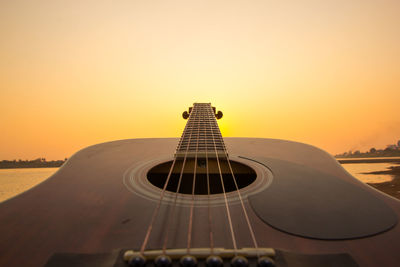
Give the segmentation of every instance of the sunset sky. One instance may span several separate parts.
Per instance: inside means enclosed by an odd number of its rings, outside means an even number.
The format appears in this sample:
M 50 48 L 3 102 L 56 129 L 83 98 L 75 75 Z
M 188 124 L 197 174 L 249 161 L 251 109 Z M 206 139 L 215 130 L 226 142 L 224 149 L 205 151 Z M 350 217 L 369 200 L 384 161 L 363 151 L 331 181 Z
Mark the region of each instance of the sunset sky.
M 62 159 L 89 145 L 126 138 L 179 137 L 185 124 L 180 114 L 194 102 L 210 102 L 225 113 L 219 124 L 224 137 L 257 137 L 286 139 L 312 144 L 334 154 L 350 150 L 366 150 L 371 147 L 382 148 L 400 139 L 400 1 L 339 1 L 200 0 L 196 1 L 142 0 L 105 1 L 14 0 L 0 2 L 0 159 Z

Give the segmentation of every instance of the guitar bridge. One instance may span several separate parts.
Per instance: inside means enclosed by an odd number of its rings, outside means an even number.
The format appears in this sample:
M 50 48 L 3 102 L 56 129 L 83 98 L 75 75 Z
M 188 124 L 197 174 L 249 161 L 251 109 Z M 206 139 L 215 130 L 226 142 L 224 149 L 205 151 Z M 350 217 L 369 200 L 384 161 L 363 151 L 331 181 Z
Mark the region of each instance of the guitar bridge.
M 257 257 L 262 256 L 275 257 L 275 250 L 272 248 L 243 248 L 235 250 L 233 249 L 217 248 L 213 248 L 212 252 L 210 248 L 191 248 L 188 254 L 188 249 L 168 249 L 165 251 L 165 255 L 169 256 L 172 259 L 179 259 L 186 255 L 190 255 L 199 259 L 204 259 L 211 255 L 218 256 L 222 258 L 232 258 L 237 255 L 245 257 Z M 145 250 L 143 255 L 146 259 L 153 260 L 159 256 L 164 254 L 163 250 Z M 141 253 L 137 252 L 139 251 L 127 250 L 124 253 L 128 255 L 125 258 L 127 261 L 130 254 L 133 253 L 133 255 Z
M 350 255 L 346 253 L 334 254 L 304 254 L 268 248 L 244 248 L 236 250 L 236 254 L 233 249 L 215 248 L 212 255 L 222 258 L 222 267 L 234 266 L 231 261 L 238 255 L 246 259 L 248 267 L 274 266 L 279 267 L 313 267 L 328 266 L 355 267 L 359 266 Z M 45 267 L 72 267 L 76 266 L 83 267 L 90 267 L 94 266 L 99 267 L 126 267 L 130 266 L 128 262 L 131 256 L 141 255 L 138 251 L 123 249 L 107 253 L 87 254 L 65 253 L 54 253 L 45 265 Z M 197 259 L 196 267 L 207 267 L 207 259 L 212 251 L 208 248 L 191 248 L 190 255 Z M 168 249 L 164 252 L 171 260 L 170 267 L 182 267 L 181 259 L 187 254 L 187 249 Z M 143 253 L 146 261 L 145 267 L 156 267 L 155 262 L 158 256 L 163 255 L 163 250 L 148 250 Z M 260 258 L 267 258 L 272 260 L 272 265 L 263 265 L 259 263 Z

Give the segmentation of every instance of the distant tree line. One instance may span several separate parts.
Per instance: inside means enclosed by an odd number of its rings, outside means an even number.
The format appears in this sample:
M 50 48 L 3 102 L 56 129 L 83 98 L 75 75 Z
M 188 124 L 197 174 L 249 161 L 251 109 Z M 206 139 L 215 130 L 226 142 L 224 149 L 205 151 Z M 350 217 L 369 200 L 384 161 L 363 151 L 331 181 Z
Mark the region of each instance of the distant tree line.
M 16 160 L 4 160 L 0 161 L 0 169 L 21 168 L 36 168 L 55 167 L 59 167 L 63 165 L 67 159 L 66 157 L 64 160 L 56 160 L 48 161 L 44 158 L 38 158 L 34 160 L 20 160 L 22 159 Z
M 341 157 L 350 158 L 371 157 L 399 157 L 400 155 L 400 140 L 396 143 L 398 144 L 393 144 L 387 145 L 385 149 L 381 149 L 371 148 L 368 151 L 362 152 L 359 150 L 344 152 L 345 153 L 335 155 L 335 157 L 338 157 L 343 158 Z

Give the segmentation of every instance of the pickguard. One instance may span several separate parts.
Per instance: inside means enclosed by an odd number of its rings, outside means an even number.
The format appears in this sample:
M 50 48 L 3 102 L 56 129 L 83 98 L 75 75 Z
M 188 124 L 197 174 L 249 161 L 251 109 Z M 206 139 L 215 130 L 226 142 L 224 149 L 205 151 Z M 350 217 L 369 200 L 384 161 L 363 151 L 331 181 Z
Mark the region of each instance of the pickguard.
M 334 176 L 306 166 L 282 160 L 269 158 L 256 158 L 254 160 L 266 166 L 272 171 L 274 178 L 271 185 L 263 191 L 257 194 L 249 196 L 249 201 L 257 216 L 270 226 L 287 233 L 308 238 L 321 239 L 349 239 L 360 238 L 377 234 L 388 230 L 397 224 L 398 218 L 389 206 L 362 187 L 352 184 Z

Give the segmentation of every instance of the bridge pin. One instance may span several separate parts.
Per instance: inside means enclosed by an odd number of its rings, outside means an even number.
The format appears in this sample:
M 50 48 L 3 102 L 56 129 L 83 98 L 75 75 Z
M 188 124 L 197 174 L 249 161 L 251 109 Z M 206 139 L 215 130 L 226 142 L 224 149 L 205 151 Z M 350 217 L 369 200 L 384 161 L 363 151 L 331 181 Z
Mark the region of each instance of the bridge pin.
M 274 260 L 268 257 L 260 257 L 258 260 L 258 267 L 275 267 L 275 263 Z
M 144 267 L 146 264 L 146 260 L 142 255 L 138 254 L 133 254 L 135 255 L 131 255 L 130 259 L 128 261 L 128 265 L 131 267 Z M 125 259 L 125 254 L 124 257 Z
M 172 263 L 172 261 L 170 257 L 166 255 L 161 255 L 157 257 L 154 262 L 156 267 L 170 267 Z
M 245 257 L 241 256 L 235 256 L 231 261 L 231 266 L 234 267 L 247 267 L 248 265 L 248 261 Z
M 209 256 L 206 260 L 206 266 L 209 267 L 222 267 L 223 265 L 223 260 L 218 256 L 213 255 Z
M 190 255 L 185 255 L 187 256 L 183 256 L 180 260 L 180 265 L 183 267 L 196 267 L 197 265 L 197 259 L 194 257 Z

